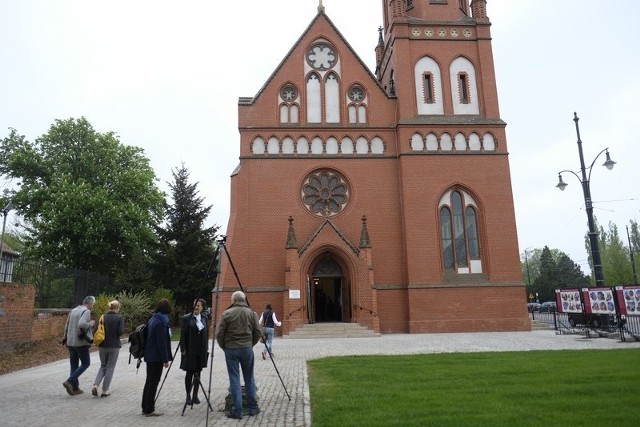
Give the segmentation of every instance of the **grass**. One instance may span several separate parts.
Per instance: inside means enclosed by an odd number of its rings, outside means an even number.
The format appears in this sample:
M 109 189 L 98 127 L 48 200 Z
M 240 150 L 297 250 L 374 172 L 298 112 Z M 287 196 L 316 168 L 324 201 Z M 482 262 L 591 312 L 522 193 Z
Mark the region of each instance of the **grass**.
M 436 354 L 427 355 L 334 357 L 308 362 L 312 422 L 314 426 L 504 426 L 612 426 L 621 427 L 638 425 L 638 400 L 640 396 L 640 350 L 636 349 L 612 350 L 548 351 Z

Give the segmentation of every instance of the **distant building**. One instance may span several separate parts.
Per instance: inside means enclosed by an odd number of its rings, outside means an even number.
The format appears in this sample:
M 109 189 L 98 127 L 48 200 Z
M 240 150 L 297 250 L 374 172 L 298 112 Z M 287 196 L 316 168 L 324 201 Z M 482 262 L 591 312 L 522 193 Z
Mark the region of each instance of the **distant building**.
M 1 244 L 0 269 L 0 282 L 12 282 L 13 274 L 13 268 L 16 262 L 20 255 L 20 253 L 14 250 L 8 245 L 4 241 Z
M 285 334 L 308 322 L 355 322 L 381 333 L 404 333 L 530 330 L 518 251 L 517 236 L 504 121 L 500 118 L 491 43 L 490 24 L 484 0 L 384 0 L 384 19 L 375 49 L 377 63 L 375 74 L 370 71 L 328 17 L 320 1 L 318 13 L 256 95 L 239 99 L 240 162 L 231 177 L 231 208 L 226 246 L 254 309 L 259 310 L 265 301 L 271 302 L 282 319 Z M 220 285 L 225 292 L 239 287 L 225 255 Z M 354 23 L 365 31 L 377 23 L 362 22 L 354 15 Z M 269 33 L 260 35 L 260 48 L 269 47 Z

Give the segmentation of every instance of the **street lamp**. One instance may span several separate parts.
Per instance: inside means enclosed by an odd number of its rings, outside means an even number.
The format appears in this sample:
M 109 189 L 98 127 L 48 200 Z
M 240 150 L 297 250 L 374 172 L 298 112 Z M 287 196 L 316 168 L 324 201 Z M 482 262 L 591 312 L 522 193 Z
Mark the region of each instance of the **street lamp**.
M 4 270 L 3 265 L 3 242 L 5 231 L 7 215 L 9 211 L 13 209 L 13 205 L 12 205 L 11 201 L 9 201 L 5 208 L 2 211 L 3 216 L 3 220 L 2 231 L 0 235 L 0 275 Z
M 558 173 L 559 183 L 555 186 L 562 191 L 569 185 L 563 181 L 561 174 L 565 172 L 571 173 L 578 178 L 582 185 L 588 221 L 590 246 L 596 283 L 597 287 L 604 287 L 604 279 L 599 248 L 598 233 L 595 228 L 595 224 L 593 216 L 593 209 L 590 188 L 590 180 L 592 169 L 597 159 L 602 153 L 606 153 L 606 162 L 602 165 L 611 171 L 616 162 L 612 161 L 607 148 L 601 150 L 587 169 L 585 165 L 578 123 L 579 119 L 574 111 L 574 119 L 577 136 L 577 140 L 581 169 L 581 176 L 570 170 L 563 170 Z M 587 176 L 586 169 L 590 170 Z

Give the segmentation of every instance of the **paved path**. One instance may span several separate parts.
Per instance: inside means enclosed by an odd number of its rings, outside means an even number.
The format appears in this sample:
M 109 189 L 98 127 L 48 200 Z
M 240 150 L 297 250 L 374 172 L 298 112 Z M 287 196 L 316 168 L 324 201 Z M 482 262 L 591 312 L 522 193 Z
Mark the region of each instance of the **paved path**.
M 622 342 L 609 338 L 587 338 L 575 335 L 558 335 L 553 329 L 529 332 L 436 334 L 395 334 L 369 338 L 339 339 L 275 339 L 274 344 L 275 361 L 291 399 L 289 401 L 272 363 L 259 358 L 260 344 L 256 348 L 256 379 L 261 412 L 258 416 L 246 417 L 241 421 L 227 419 L 222 411 L 228 383 L 222 351 L 216 346 L 211 374 L 211 401 L 214 411 L 210 412 L 208 422 L 205 404 L 195 405 L 181 416 L 185 394 L 184 389 L 184 374 L 175 363 L 169 371 L 156 406 L 158 411 L 165 412 L 163 417 L 148 418 L 141 415 L 140 403 L 145 377 L 145 364 L 136 374 L 135 363 L 128 365 L 128 345 L 122 347 L 111 388 L 112 396 L 104 398 L 91 397 L 90 390 L 100 362 L 96 353 L 92 353 L 92 365 L 80 379 L 83 395 L 69 397 L 62 385 L 68 374 L 68 361 L 64 360 L 0 376 L 0 426 L 33 426 L 66 427 L 74 425 L 91 426 L 129 426 L 206 426 L 311 426 L 311 420 L 306 365 L 306 360 L 337 355 L 414 354 L 429 353 L 578 349 L 605 349 L 640 348 L 640 342 Z M 209 370 L 206 372 L 205 385 L 208 389 Z

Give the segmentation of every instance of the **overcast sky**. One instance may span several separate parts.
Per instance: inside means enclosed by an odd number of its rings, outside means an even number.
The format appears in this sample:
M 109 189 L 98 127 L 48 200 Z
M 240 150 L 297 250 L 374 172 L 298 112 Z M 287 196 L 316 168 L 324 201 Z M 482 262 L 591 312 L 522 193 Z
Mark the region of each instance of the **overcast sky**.
M 210 221 L 226 229 L 229 210 L 230 174 L 238 163 L 237 99 L 255 95 L 317 13 L 318 0 L 247 0 L 241 1 L 195 0 L 171 1 L 153 0 L 0 0 L 0 139 L 8 135 L 10 126 L 31 140 L 47 132 L 54 120 L 85 116 L 99 132 L 116 131 L 122 143 L 142 147 L 160 179 L 160 187 L 166 192 L 172 169 L 184 162 L 207 204 L 213 205 Z M 589 273 L 584 240 L 587 219 L 579 180 L 567 173 L 563 179 L 570 185 L 563 193 L 555 188 L 558 170 L 580 170 L 573 113 L 577 111 L 587 167 L 602 149 L 609 147 L 613 160 L 618 162 L 611 172 L 602 167 L 604 154 L 595 163 L 591 183 L 594 212 L 600 224 L 616 223 L 626 243 L 625 227 L 631 219 L 640 221 L 640 191 L 637 169 L 640 158 L 640 138 L 637 131 L 640 114 L 639 47 L 640 27 L 635 20 L 640 14 L 639 0 L 604 2 L 600 0 L 487 0 L 487 11 L 492 23 L 493 48 L 502 119 L 506 121 L 520 251 L 546 246 L 561 249 Z M 374 49 L 382 21 L 381 0 L 323 0 L 328 16 L 372 71 L 375 67 Z M 16 183 L 0 181 L 0 189 Z

